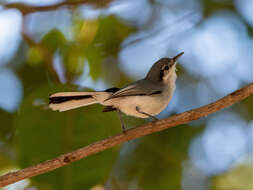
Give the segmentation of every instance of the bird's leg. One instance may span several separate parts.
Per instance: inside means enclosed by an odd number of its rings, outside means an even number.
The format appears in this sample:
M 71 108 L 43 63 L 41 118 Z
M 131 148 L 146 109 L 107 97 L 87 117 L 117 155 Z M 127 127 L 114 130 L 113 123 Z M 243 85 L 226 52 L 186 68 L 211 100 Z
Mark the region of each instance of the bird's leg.
M 147 113 L 141 111 L 139 107 L 137 105 L 136 110 L 136 111 L 149 117 L 153 119 L 153 121 L 157 121 L 159 120 L 155 117 Z
M 118 109 L 117 110 L 121 124 L 123 134 L 124 133 L 126 132 L 126 129 L 123 122 L 122 116 L 122 112 Z

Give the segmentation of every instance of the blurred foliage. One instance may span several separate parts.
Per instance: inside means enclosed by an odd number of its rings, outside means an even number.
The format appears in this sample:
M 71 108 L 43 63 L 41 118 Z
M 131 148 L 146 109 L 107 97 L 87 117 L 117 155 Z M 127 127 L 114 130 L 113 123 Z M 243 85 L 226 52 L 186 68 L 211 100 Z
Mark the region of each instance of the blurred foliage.
M 117 57 L 122 41 L 132 33 L 136 30 L 128 25 L 126 25 L 114 16 L 109 16 L 107 17 L 101 17 L 96 20 L 85 20 L 78 18 L 74 18 L 74 24 L 73 28 L 74 40 L 70 41 L 65 38 L 61 31 L 54 29 L 48 32 L 37 45 L 30 47 L 27 58 L 27 62 L 32 65 L 36 65 L 40 63 L 43 59 L 43 55 L 48 56 L 49 55 L 44 53 L 49 51 L 51 55 L 58 51 L 63 59 L 64 64 L 68 81 L 71 82 L 76 76 L 80 76 L 82 74 L 85 61 L 86 60 L 89 65 L 90 72 L 89 73 L 93 80 L 97 80 L 101 76 L 102 62 L 106 57 L 111 56 Z M 46 61 L 47 57 L 43 60 Z
M 5 112 L 2 110 L 0 110 L 0 121 L 6 125 L 5 127 L 0 127 L 0 140 L 5 142 L 7 143 L 12 139 L 12 135 L 15 129 L 14 130 L 13 120 L 14 116 L 12 114 Z
M 44 36 L 40 43 L 40 45 L 44 46 L 45 47 L 51 52 L 53 53 L 54 52 L 58 49 L 62 47 L 65 43 L 65 38 L 63 34 L 58 30 L 56 29 L 54 29 L 52 30 L 45 35 Z
M 42 64 L 43 60 L 43 56 L 42 51 L 40 48 L 41 47 L 36 46 L 29 48 L 29 49 L 27 53 L 27 61 L 29 65 L 33 66 L 37 66 L 41 64 Z
M 251 180 L 253 177 L 253 171 L 252 158 L 245 163 L 246 164 L 241 164 L 237 166 L 230 171 L 218 176 L 213 177 L 212 181 L 212 185 L 211 190 L 252 190 L 253 188 L 253 181 Z

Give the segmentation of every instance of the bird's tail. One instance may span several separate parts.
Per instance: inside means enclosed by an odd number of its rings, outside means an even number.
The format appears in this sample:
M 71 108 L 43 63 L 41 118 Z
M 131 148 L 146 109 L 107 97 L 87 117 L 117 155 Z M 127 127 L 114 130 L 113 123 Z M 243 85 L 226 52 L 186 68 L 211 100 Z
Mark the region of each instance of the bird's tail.
M 61 93 L 57 93 L 50 96 L 49 101 L 49 106 L 52 110 L 56 111 L 55 110 L 61 111 L 60 112 L 69 110 L 93 104 L 98 103 L 102 100 L 100 99 L 104 99 L 108 97 L 108 93 L 104 92 L 59 92 Z

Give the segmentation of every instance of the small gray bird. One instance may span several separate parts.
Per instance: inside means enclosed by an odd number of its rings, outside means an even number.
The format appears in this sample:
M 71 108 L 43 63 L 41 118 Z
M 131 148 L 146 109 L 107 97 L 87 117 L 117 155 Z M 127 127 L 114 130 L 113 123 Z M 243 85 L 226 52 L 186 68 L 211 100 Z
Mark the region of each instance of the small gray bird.
M 124 133 L 125 129 L 121 116 L 122 112 L 128 115 L 141 118 L 145 118 L 150 117 L 156 120 L 158 119 L 154 116 L 161 112 L 169 103 L 176 87 L 175 83 L 177 78 L 176 71 L 176 63 L 178 59 L 185 52 L 182 52 L 172 58 L 163 58 L 159 60 L 153 65 L 148 73 L 145 78 L 129 84 L 121 88 L 111 88 L 104 91 L 88 92 L 64 92 L 56 93 L 50 96 L 49 101 L 49 107 L 53 110 L 57 110 L 61 112 L 97 103 L 101 104 L 105 106 L 103 112 L 118 111 L 120 117 L 122 128 Z

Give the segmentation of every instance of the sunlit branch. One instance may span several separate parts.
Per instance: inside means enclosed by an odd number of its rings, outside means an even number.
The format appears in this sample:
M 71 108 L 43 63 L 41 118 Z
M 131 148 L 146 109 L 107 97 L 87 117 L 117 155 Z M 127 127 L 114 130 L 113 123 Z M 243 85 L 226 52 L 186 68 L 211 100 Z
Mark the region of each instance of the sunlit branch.
M 44 6 L 34 6 L 26 4 L 20 3 L 12 3 L 4 5 L 2 5 L 6 8 L 13 8 L 17 9 L 24 15 L 36 12 L 46 11 L 50 11 L 55 10 L 62 7 L 74 7 L 83 4 L 88 4 L 93 5 L 97 7 L 102 7 L 106 5 L 112 1 L 113 0 L 77 0 L 75 1 L 66 1 L 58 3 L 52 5 Z
M 0 177 L 0 187 L 6 186 L 6 185 L 14 183 L 23 179 L 28 178 L 51 171 L 55 169 L 66 165 L 79 160 L 88 156 L 96 153 L 101 152 L 114 146 L 143 136 L 164 130 L 173 127 L 193 121 L 230 106 L 235 103 L 239 102 L 253 94 L 253 83 L 248 85 L 224 97 L 217 101 L 204 106 L 181 113 L 153 123 L 149 123 L 135 128 L 130 129 L 125 132 L 94 143 L 69 153 L 62 155 L 58 157 L 24 169 L 19 171 L 9 173 Z

